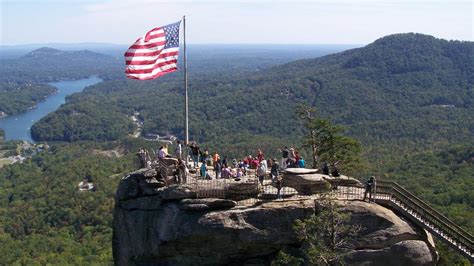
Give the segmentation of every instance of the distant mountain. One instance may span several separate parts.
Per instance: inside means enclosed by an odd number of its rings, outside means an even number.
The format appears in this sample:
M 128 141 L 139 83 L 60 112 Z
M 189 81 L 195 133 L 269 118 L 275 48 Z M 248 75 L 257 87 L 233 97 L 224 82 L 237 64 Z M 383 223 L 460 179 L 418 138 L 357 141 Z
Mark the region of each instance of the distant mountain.
M 63 51 L 47 47 L 42 47 L 16 59 L 8 59 L 0 60 L 0 82 L 20 83 L 29 82 L 46 82 L 67 79 L 77 79 L 87 77 L 93 75 L 98 75 L 106 79 L 122 75 L 123 62 L 113 57 L 85 50 L 77 51 Z
M 19 58 L 21 61 L 25 61 L 30 60 L 34 63 L 44 63 L 45 61 L 60 60 L 81 60 L 85 61 L 90 60 L 100 61 L 102 60 L 113 61 L 111 57 L 109 56 L 87 50 L 71 51 L 63 51 L 56 49 L 47 47 L 44 47 L 34 50 L 27 54 Z
M 115 55 L 119 51 L 121 56 L 128 46 L 123 44 L 97 43 L 44 43 L 42 44 L 35 44 L 13 45 L 0 45 L 0 59 L 11 59 L 18 58 L 34 50 L 44 47 L 48 47 L 64 51 L 70 51 L 87 50 L 99 53 L 111 55 Z
M 42 56 L 47 55 L 45 56 L 58 55 L 64 53 L 64 51 L 62 51 L 52 48 L 46 47 L 42 47 L 31 52 L 24 56 L 22 57 L 26 58 L 30 58 L 33 57 Z
M 226 79 L 221 73 L 207 77 L 194 76 L 190 81 L 190 136 L 200 141 L 229 149 L 234 145 L 244 145 L 252 149 L 263 143 L 280 143 L 291 140 L 295 142 L 302 133 L 301 125 L 295 118 L 294 111 L 296 104 L 305 103 L 316 107 L 321 115 L 347 127 L 349 133 L 362 141 L 365 146 L 379 151 L 384 147 L 396 148 L 398 152 L 405 150 L 418 149 L 456 142 L 468 142 L 474 140 L 474 70 L 474 43 L 442 40 L 426 35 L 409 33 L 390 35 L 364 47 L 313 59 L 305 59 L 251 73 L 245 73 L 238 78 Z M 182 113 L 182 85 L 180 81 L 171 82 L 168 78 L 147 83 L 112 81 L 96 85 L 83 93 L 70 98 L 70 102 L 47 119 L 41 121 L 33 128 L 36 137 L 47 140 L 57 126 L 79 132 L 73 127 L 80 127 L 71 116 L 64 116 L 64 112 L 84 103 L 97 103 L 97 109 L 104 109 L 130 114 L 135 110 L 140 111 L 144 123 L 144 132 L 172 133 L 182 137 L 183 118 Z M 44 122 L 55 120 L 54 126 Z M 95 137 L 88 133 L 87 139 Z M 107 132 L 96 135 L 105 136 Z M 77 140 L 82 137 L 75 134 Z

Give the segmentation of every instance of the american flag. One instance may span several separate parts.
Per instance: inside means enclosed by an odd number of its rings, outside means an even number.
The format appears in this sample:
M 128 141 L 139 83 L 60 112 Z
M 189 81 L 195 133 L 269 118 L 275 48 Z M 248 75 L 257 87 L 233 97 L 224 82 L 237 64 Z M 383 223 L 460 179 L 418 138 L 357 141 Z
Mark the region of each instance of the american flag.
M 153 29 L 147 32 L 144 37 L 139 38 L 124 54 L 126 63 L 126 67 L 125 72 L 127 77 L 135 79 L 144 80 L 154 79 L 163 75 L 177 70 L 177 65 L 179 49 L 179 33 L 180 21 L 175 23 Z

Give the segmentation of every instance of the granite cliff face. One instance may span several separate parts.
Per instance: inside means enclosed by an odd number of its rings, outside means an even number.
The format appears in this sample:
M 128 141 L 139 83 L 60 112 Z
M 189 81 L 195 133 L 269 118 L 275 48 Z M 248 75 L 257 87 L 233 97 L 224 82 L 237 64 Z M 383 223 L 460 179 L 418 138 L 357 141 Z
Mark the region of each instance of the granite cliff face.
M 300 198 L 269 201 L 247 204 L 240 204 L 228 199 L 196 198 L 195 186 L 181 186 L 173 185 L 165 187 L 153 177 L 156 173 L 152 170 L 135 172 L 124 178 L 120 184 L 117 192 L 113 226 L 113 254 L 116 265 L 229 265 L 268 265 L 281 248 L 297 248 L 299 244 L 292 229 L 295 219 L 302 219 L 314 213 L 317 201 L 310 198 Z M 437 259 L 436 251 L 428 233 L 406 222 L 389 210 L 381 206 L 358 201 L 340 201 L 341 207 L 352 214 L 350 223 L 358 224 L 363 228 L 354 240 L 354 248 L 345 255 L 345 263 L 351 265 L 434 265 Z

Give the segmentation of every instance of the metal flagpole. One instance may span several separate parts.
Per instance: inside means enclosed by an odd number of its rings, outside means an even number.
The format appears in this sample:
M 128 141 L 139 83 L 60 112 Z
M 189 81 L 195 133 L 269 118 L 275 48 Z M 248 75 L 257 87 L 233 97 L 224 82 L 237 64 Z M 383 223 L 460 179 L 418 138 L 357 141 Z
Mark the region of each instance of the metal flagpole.
M 186 50 L 186 27 L 185 16 L 183 16 L 183 27 L 184 53 L 183 59 L 184 61 L 184 76 L 185 96 L 185 130 L 184 134 L 185 140 L 185 145 L 189 145 L 188 125 L 188 88 L 187 71 Z

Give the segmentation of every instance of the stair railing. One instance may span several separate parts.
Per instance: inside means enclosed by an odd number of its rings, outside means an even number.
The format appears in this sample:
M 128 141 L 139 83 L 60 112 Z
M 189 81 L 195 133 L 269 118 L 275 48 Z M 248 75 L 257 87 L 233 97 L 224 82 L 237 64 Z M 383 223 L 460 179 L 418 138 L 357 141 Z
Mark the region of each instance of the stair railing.
M 387 181 L 377 181 L 376 192 L 375 197 L 376 201 L 387 200 L 395 204 L 401 208 L 406 212 L 415 218 L 426 227 L 431 232 L 438 236 L 443 240 L 457 249 L 472 262 L 474 260 L 473 253 L 474 247 L 472 235 L 462 228 L 434 209 L 423 201 L 395 182 Z

